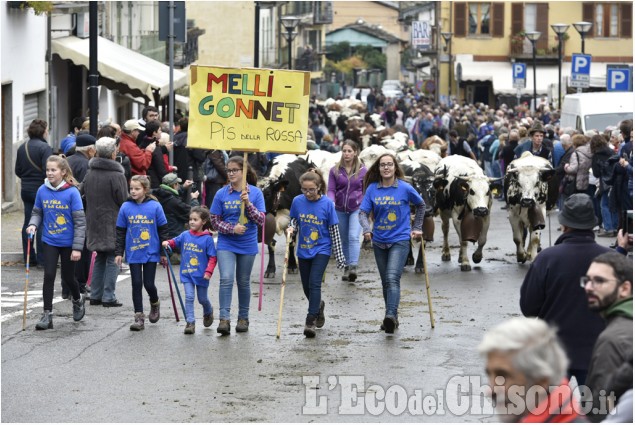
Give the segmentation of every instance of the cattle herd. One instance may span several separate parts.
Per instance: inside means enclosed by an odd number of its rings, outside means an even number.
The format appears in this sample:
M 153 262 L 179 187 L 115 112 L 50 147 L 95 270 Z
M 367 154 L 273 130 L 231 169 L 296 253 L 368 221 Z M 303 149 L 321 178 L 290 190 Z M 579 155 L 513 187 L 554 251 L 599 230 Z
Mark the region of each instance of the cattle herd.
M 443 244 L 442 261 L 450 261 L 451 257 L 448 239 L 450 218 L 461 242 L 459 256 L 460 270 L 466 271 L 472 270 L 467 250 L 467 242 L 477 242 L 478 246 L 472 255 L 472 262 L 479 263 L 483 257 L 483 248 L 486 243 L 493 197 L 491 188 L 502 185 L 500 179 L 487 178 L 479 164 L 471 158 L 458 155 L 447 155 L 447 142 L 434 135 L 423 142 L 422 149 L 409 150 L 407 131 L 394 127 L 387 130 L 373 120 L 378 118 L 368 114 L 364 119 L 358 116 L 349 117 L 336 111 L 328 111 L 330 119 L 336 121 L 346 138 L 356 141 L 361 148 L 359 158 L 368 168 L 386 151 L 395 154 L 408 182 L 420 193 L 426 204 L 426 219 L 424 223 L 424 239 L 432 240 L 434 225 L 432 217 L 438 214 L 442 220 Z M 506 173 L 503 186 L 509 207 L 508 214 L 517 250 L 517 261 L 523 263 L 534 259 L 539 249 L 540 232 L 543 228 L 546 211 L 554 206 L 558 195 L 553 168 L 547 160 L 527 153 L 511 163 Z M 267 214 L 265 229 L 265 240 L 269 248 L 269 263 L 264 277 L 274 277 L 276 270 L 274 256 L 275 234 L 282 235 L 289 221 L 289 210 L 294 197 L 300 195 L 299 177 L 310 168 L 318 168 L 327 181 L 330 169 L 340 161 L 341 152 L 334 153 L 321 150 L 310 150 L 304 155 L 283 154 L 274 158 L 258 182 L 265 199 Z M 289 273 L 297 273 L 296 259 L 291 256 L 288 266 Z M 421 273 L 424 267 L 419 260 L 414 271 Z M 411 255 L 407 264 L 412 265 L 413 260 Z M 529 235 L 529 245 L 524 246 Z

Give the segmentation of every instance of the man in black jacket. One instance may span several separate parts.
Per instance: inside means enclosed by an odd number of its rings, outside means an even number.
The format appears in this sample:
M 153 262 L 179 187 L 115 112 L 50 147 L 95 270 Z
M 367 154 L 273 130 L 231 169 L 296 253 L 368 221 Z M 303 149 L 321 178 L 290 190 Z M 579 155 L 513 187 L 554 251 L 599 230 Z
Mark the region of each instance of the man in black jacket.
M 557 239 L 554 246 L 542 250 L 538 255 L 528 271 L 521 287 L 520 306 L 522 313 L 527 317 L 538 317 L 558 328 L 558 335 L 566 349 L 570 362 L 568 377 L 575 376 L 578 384 L 584 384 L 586 377 L 593 347 L 597 338 L 604 328 L 604 324 L 600 317 L 588 309 L 586 296 L 580 287 L 580 280 L 595 257 L 611 250 L 596 243 L 593 229 L 597 222 L 591 198 L 585 194 L 574 194 L 565 200 L 558 218 L 564 233 Z
M 185 201 L 185 194 L 179 192 L 181 180 L 175 173 L 169 173 L 164 176 L 160 187 L 153 192 L 162 206 L 168 223 L 168 235 L 170 239 L 180 235 L 187 227 L 191 207 L 199 205 L 198 199 L 199 193 L 197 190 L 191 193 L 191 200 L 189 206 Z M 183 189 L 187 189 L 193 182 L 188 180 L 183 184 Z
M 28 238 L 26 230 L 30 220 L 38 189 L 43 184 L 46 177 L 46 165 L 48 158 L 53 152 L 51 146 L 47 143 L 48 133 L 48 125 L 46 121 L 40 119 L 36 119 L 31 122 L 28 128 L 27 132 L 29 139 L 18 148 L 15 167 L 15 175 L 21 179 L 21 196 L 24 206 L 24 221 L 22 233 L 23 257 L 26 264 Z M 43 255 L 42 232 L 37 232 L 36 237 L 36 241 L 31 246 L 31 265 L 43 265 L 44 260 Z

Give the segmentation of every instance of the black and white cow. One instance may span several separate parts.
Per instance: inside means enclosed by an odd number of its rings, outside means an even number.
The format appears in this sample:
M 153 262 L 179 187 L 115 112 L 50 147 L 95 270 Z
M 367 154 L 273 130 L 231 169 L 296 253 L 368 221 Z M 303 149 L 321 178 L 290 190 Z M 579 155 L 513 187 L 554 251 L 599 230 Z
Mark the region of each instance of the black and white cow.
M 458 235 L 461 246 L 460 250 L 459 261 L 461 265 L 461 271 L 470 271 L 471 267 L 467 252 L 467 241 L 478 242 L 478 246 L 472 257 L 473 263 L 480 263 L 483 255 L 482 251 L 487 239 L 487 234 L 489 227 L 492 198 L 489 180 L 474 160 L 458 155 L 452 155 L 442 159 L 435 170 L 435 178 L 434 185 L 437 191 L 437 204 L 442 220 L 443 241 L 442 260 L 448 262 L 451 258 L 448 240 L 449 222 L 451 218 Z
M 555 171 L 549 161 L 541 157 L 535 156 L 526 151 L 521 157 L 511 162 L 507 169 L 504 182 L 508 205 L 508 216 L 513 232 L 513 239 L 516 245 L 516 254 L 518 263 L 524 263 L 528 260 L 532 261 L 537 256 L 540 239 L 540 230 L 545 228 L 546 206 L 549 195 L 549 181 L 554 177 Z M 529 235 L 529 243 L 525 249 L 527 235 Z
M 292 201 L 297 196 L 301 194 L 299 177 L 313 165 L 304 159 L 290 154 L 284 154 L 276 157 L 271 161 L 265 174 L 260 180 L 258 184 L 263 193 L 266 208 L 265 239 L 268 246 L 269 256 L 268 265 L 264 276 L 270 278 L 275 277 L 276 267 L 275 263 L 274 250 L 275 245 L 274 234 L 282 235 L 290 220 L 289 214 Z M 297 273 L 297 266 L 293 246 L 293 241 L 291 241 L 290 254 L 288 265 L 288 272 L 292 274 Z

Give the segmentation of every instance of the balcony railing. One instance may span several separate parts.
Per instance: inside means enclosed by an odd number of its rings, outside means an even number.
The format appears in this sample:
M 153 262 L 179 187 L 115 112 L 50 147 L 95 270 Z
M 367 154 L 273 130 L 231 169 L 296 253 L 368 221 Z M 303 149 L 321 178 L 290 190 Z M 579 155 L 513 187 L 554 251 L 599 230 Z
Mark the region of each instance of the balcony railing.
M 523 61 L 532 59 L 532 47 L 531 42 L 525 39 L 520 39 L 517 37 L 512 37 L 510 40 L 510 45 L 509 56 L 514 59 Z M 536 58 L 537 62 L 550 62 L 558 59 L 558 43 L 556 42 L 548 45 L 547 49 L 541 48 L 536 48 Z

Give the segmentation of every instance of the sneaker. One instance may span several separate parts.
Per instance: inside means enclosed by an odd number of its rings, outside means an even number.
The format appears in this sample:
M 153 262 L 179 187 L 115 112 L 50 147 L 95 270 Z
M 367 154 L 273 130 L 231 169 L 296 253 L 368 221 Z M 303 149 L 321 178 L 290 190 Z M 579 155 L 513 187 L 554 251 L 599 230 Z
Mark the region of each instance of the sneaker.
M 130 326 L 130 330 L 133 331 L 139 331 L 144 330 L 144 324 L 145 318 L 144 313 L 140 312 L 142 313 L 135 313 L 135 319 L 134 323 Z
M 221 319 L 217 328 L 217 333 L 219 333 L 225 336 L 230 334 L 230 321 L 228 320 Z
M 316 335 L 316 317 L 311 315 L 307 315 L 306 322 L 305 321 L 304 335 L 308 338 L 314 338 Z
M 151 302 L 151 310 L 148 317 L 150 322 L 151 323 L 157 323 L 160 317 L 160 300 L 158 300 L 154 303 Z
M 349 268 L 347 265 L 344 270 L 343 274 L 341 278 L 342 281 L 348 281 L 349 279 Z
M 74 300 L 72 301 L 73 305 L 73 320 L 75 321 L 79 321 L 84 317 L 85 313 L 85 298 L 84 294 L 80 294 L 80 298 L 78 300 Z
M 53 323 L 52 316 L 53 318 L 52 312 L 48 310 L 44 310 L 43 314 L 40 320 L 36 325 L 34 329 L 39 330 L 53 329 Z
M 315 324 L 316 328 L 321 328 L 324 326 L 325 322 L 325 314 L 324 316 L 325 302 L 321 299 L 320 307 L 317 318 Z
M 350 282 L 355 282 L 355 281 L 357 277 L 357 265 L 352 265 L 354 266 L 350 266 L 349 272 L 348 279 Z
M 600 230 L 597 234 L 598 237 L 616 237 L 617 235 L 617 231 L 607 230 Z
M 102 302 L 99 303 L 103 305 L 103 307 L 109 307 L 107 308 L 114 307 L 120 307 L 124 305 L 118 301 L 116 299 L 112 301 Z
M 209 314 L 203 316 L 203 323 L 205 327 L 210 327 L 212 324 L 214 319 L 213 312 Z
M 90 299 L 90 300 L 89 304 L 92 305 L 102 305 L 102 301 L 100 300 L 94 299 Z
M 236 327 L 236 332 L 247 332 L 249 327 L 249 320 L 247 319 L 240 319 L 239 317 Z
M 195 333 L 195 324 L 193 323 L 187 322 L 184 330 L 184 334 L 186 334 L 190 335 Z
M 382 327 L 385 332 L 386 333 L 390 334 L 394 333 L 395 328 L 397 328 L 397 319 L 391 316 L 386 316 L 384 319 Z

